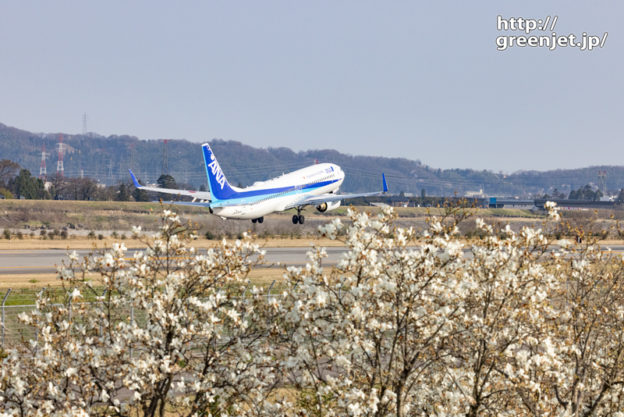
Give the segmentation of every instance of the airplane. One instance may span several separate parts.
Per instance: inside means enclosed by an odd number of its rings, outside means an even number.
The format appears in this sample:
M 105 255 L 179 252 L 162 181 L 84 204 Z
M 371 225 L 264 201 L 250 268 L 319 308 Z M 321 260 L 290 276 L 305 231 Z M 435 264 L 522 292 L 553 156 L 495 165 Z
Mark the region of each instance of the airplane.
M 314 205 L 320 213 L 338 208 L 343 200 L 384 194 L 388 191 L 385 176 L 382 172 L 382 191 L 356 194 L 336 194 L 346 175 L 338 165 L 330 163 L 315 164 L 269 180 L 257 182 L 247 188 L 241 188 L 230 185 L 208 143 L 203 143 L 202 152 L 210 191 L 175 190 L 141 185 L 130 169 L 130 174 L 135 187 L 146 191 L 189 196 L 194 197 L 192 202 L 172 202 L 175 204 L 207 207 L 211 213 L 226 219 L 250 219 L 254 223 L 263 223 L 265 215 L 294 208 L 298 211 L 292 218 L 292 224 L 304 224 L 305 219 L 301 212 L 305 206 Z

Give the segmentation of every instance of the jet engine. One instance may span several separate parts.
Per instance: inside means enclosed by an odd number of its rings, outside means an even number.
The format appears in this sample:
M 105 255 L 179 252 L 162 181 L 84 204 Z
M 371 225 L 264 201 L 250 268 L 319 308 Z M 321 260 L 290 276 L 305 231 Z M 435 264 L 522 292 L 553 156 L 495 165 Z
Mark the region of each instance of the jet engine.
M 333 202 L 324 202 L 315 207 L 317 210 L 322 213 L 327 211 L 329 210 L 333 210 L 337 208 L 341 205 L 341 201 L 337 201 Z

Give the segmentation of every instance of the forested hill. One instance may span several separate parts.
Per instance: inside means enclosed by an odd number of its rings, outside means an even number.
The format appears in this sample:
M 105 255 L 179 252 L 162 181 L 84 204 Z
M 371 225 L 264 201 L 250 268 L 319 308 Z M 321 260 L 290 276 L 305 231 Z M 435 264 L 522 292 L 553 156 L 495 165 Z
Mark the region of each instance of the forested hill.
M 462 195 L 467 191 L 483 190 L 488 195 L 504 196 L 552 193 L 554 187 L 565 193 L 589 183 L 598 184 L 598 170 L 606 171 L 607 188 L 614 191 L 624 187 L 624 166 L 606 166 L 542 172 L 529 171 L 505 175 L 484 170 L 450 169 L 444 170 L 432 168 L 417 161 L 405 159 L 346 155 L 333 150 L 315 150 L 295 152 L 287 148 L 275 148 L 257 149 L 236 141 L 210 140 L 210 144 L 231 184 L 243 186 L 318 162 L 332 162 L 341 166 L 347 175 L 342 188 L 343 192 L 369 191 L 381 188 L 381 173 L 385 172 L 392 192 L 420 193 L 424 189 L 427 195 Z M 147 183 L 154 183 L 163 171 L 163 139 L 143 140 L 131 136 L 63 135 L 65 149 L 64 164 L 65 176 L 74 177 L 84 175 L 108 184 L 129 181 L 128 168 L 132 168 L 139 178 Z M 58 152 L 59 133 L 38 134 L 10 127 L 0 124 L 0 159 L 10 159 L 31 171 L 34 176 L 39 174 L 42 145 L 49 155 L 46 161 L 48 175 L 56 172 Z M 182 140 L 168 140 L 166 163 L 169 172 L 177 181 L 197 188 L 206 183 L 200 144 Z

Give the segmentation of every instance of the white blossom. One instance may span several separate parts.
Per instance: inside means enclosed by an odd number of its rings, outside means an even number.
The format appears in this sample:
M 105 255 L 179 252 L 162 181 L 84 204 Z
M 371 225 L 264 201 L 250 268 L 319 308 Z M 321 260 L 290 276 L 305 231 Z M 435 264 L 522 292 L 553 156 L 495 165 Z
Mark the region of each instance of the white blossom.
M 624 403 L 620 385 L 624 377 L 624 264 L 621 258 L 592 243 L 577 247 L 562 240 L 557 248 L 542 229 L 525 227 L 516 233 L 511 227 L 495 228 L 482 219 L 475 219 L 481 237 L 470 240 L 458 239 L 458 220 L 447 215 L 430 219 L 426 230 L 396 226 L 393 209 L 385 208 L 378 215 L 348 210 L 347 219 L 334 221 L 320 228 L 321 235 L 340 241 L 348 248 L 335 267 L 326 265 L 324 248 L 311 247 L 306 266 L 286 268 L 280 289 L 268 296 L 262 287 L 250 285 L 247 275 L 260 251 L 247 235 L 233 243 L 225 241 L 202 254 L 187 245 L 193 237 L 173 211 L 164 212 L 162 230 L 128 261 L 124 244 L 82 260 L 72 255 L 60 271 L 66 301 L 59 303 L 42 293 L 34 310 L 17 316 L 37 336 L 10 348 L 0 366 L 0 415 L 125 415 L 144 410 L 156 398 L 174 413 L 189 415 L 293 416 L 322 414 L 326 416 L 417 415 L 570 416 L 590 410 L 596 415 L 622 415 Z M 85 276 L 99 275 L 98 287 Z

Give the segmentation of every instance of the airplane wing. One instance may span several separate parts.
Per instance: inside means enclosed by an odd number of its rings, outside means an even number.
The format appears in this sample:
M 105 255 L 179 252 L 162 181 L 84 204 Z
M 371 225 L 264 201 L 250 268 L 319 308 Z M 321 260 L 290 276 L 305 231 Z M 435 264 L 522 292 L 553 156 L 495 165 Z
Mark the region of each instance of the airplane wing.
M 329 202 L 341 201 L 343 200 L 364 197 L 376 196 L 385 194 L 388 190 L 387 183 L 386 184 L 385 174 L 382 174 L 382 184 L 383 188 L 382 191 L 365 193 L 339 194 L 331 194 L 331 193 L 320 195 L 307 197 L 290 206 L 290 208 L 306 205 L 316 205 Z
M 200 207 L 211 208 L 210 202 L 203 202 L 183 201 L 162 201 L 163 204 L 181 205 L 188 206 L 196 206 Z
M 210 200 L 211 196 L 209 192 L 205 191 L 184 190 L 168 189 L 157 187 L 152 187 L 144 186 L 140 184 L 131 170 L 129 170 L 133 183 L 136 188 L 151 192 L 155 192 L 193 197 L 195 199 L 206 200 Z

